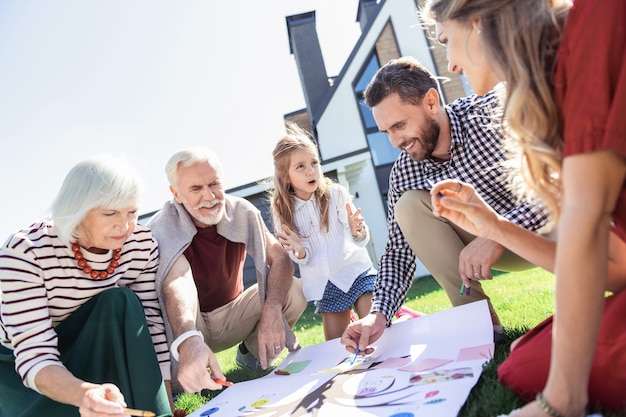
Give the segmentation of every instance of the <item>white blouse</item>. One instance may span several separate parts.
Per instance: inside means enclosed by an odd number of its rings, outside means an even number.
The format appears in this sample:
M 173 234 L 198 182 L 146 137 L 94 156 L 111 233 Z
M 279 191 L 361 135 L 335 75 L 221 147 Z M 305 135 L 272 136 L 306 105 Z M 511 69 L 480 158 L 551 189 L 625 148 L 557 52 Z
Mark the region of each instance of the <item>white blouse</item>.
M 362 241 L 355 242 L 348 221 L 346 203 L 350 203 L 353 214 L 356 210 L 347 191 L 341 186 L 337 184 L 330 189 L 329 216 L 329 226 L 328 231 L 322 229 L 321 222 L 321 214 L 314 196 L 307 200 L 295 199 L 294 221 L 299 230 L 301 237 L 301 242 L 305 250 L 305 258 L 297 259 L 290 250 L 289 257 L 299 265 L 302 280 L 304 297 L 309 301 L 318 300 L 322 298 L 327 282 L 331 282 L 344 292 L 348 292 L 354 282 L 358 276 L 373 266 L 373 264 L 365 247 L 369 240 L 369 232 Z M 282 233 L 282 225 L 274 213 L 274 224 L 277 231 Z M 363 223 L 366 232 L 368 227 Z

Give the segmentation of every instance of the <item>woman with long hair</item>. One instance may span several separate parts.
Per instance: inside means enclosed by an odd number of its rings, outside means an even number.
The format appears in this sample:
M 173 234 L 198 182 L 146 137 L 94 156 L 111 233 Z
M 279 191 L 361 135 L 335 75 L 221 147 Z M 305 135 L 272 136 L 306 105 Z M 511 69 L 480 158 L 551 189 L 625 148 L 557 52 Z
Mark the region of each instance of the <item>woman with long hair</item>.
M 561 0 L 428 0 L 421 16 L 434 26 L 437 39 L 447 47 L 448 70 L 465 75 L 477 94 L 485 93 L 482 81 L 493 71 L 507 84 L 503 120 L 509 138 L 511 162 L 522 166 L 523 181 L 511 181 L 520 193 L 538 197 L 550 207 L 559 234 L 556 244 L 506 222 L 487 207 L 470 186 L 464 184 L 458 193 L 458 184 L 451 181 L 440 182 L 431 192 L 435 214 L 445 217 L 470 231 L 497 241 L 529 260 L 556 273 L 556 308 L 554 316 L 520 339 L 499 371 L 500 379 L 519 394 L 536 399 L 517 412 L 516 416 L 583 416 L 587 405 L 622 411 L 625 406 L 626 330 L 622 321 L 626 314 L 626 282 L 624 241 L 626 236 L 626 3 L 622 0 L 578 0 L 574 4 Z M 605 290 L 613 291 L 613 295 L 605 300 Z

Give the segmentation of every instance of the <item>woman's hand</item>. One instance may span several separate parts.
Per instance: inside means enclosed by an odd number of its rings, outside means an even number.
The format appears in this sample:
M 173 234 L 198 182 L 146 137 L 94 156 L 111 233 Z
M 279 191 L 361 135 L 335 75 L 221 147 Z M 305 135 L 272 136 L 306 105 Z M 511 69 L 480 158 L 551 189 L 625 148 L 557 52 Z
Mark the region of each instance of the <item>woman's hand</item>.
M 290 230 L 289 226 L 283 225 L 283 233 L 276 231 L 276 236 L 279 242 L 286 251 L 292 251 L 295 257 L 299 259 L 303 259 L 306 254 L 303 246 L 299 237 L 295 232 Z
M 87 387 L 83 394 L 82 400 L 79 409 L 80 415 L 84 417 L 118 415 L 123 414 L 123 408 L 127 406 L 122 394 L 117 386 L 107 383 L 100 385 L 84 383 L 84 387 Z
M 64 367 L 55 365 L 50 365 L 41 369 L 36 376 L 35 383 L 39 391 L 44 395 L 58 402 L 74 405 L 79 408 L 80 416 L 85 417 L 101 417 L 115 415 L 123 415 L 123 409 L 127 406 L 123 395 L 117 386 L 111 383 L 97 384 L 84 381 L 76 377 Z
M 445 218 L 472 234 L 481 237 L 492 239 L 491 235 L 497 231 L 497 225 L 501 218 L 476 192 L 473 186 L 469 184 L 451 180 L 447 180 L 437 183 L 430 192 L 432 200 L 433 212 L 435 216 Z

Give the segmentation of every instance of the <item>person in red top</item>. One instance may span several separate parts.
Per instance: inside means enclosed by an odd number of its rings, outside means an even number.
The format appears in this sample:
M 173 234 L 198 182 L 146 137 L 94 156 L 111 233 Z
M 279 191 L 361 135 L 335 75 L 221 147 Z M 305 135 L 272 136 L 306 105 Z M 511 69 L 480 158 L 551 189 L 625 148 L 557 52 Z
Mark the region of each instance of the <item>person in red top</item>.
M 626 408 L 626 328 L 623 323 L 626 312 L 626 224 L 626 3 L 622 0 L 578 0 L 573 4 L 563 0 L 428 0 L 422 13 L 423 19 L 434 26 L 437 39 L 446 45 L 449 71 L 464 74 L 478 94 L 486 93 L 484 80 L 495 72 L 508 85 L 503 118 L 510 137 L 511 162 L 524 168 L 524 181 L 510 180 L 517 190 L 537 196 L 550 206 L 558 232 L 557 244 L 507 222 L 490 209 L 470 185 L 449 181 L 439 182 L 431 192 L 435 214 L 447 218 L 470 232 L 496 241 L 529 260 L 556 273 L 556 314 L 514 343 L 511 355 L 499 368 L 499 379 L 518 393 L 535 400 L 515 412 L 515 416 L 584 416 L 587 406 L 619 412 Z M 606 290 L 614 293 L 605 299 Z

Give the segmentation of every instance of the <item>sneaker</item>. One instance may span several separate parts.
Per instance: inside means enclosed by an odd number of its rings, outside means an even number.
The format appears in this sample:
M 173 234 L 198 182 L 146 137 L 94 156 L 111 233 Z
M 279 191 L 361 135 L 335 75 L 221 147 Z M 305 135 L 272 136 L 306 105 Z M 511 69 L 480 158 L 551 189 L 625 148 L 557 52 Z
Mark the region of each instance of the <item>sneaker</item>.
M 246 349 L 242 342 L 237 348 L 236 357 L 235 359 L 238 366 L 244 368 L 251 370 L 257 371 L 258 370 L 262 370 L 261 364 L 253 354 Z M 242 347 L 248 352 L 244 353 L 243 354 Z
M 499 343 L 503 341 L 504 337 L 504 327 L 501 325 L 493 325 L 494 344 L 495 343 Z
M 404 316 L 411 319 L 413 318 L 417 318 L 425 314 L 411 309 L 405 306 L 403 306 L 396 312 L 395 316 L 398 320 L 399 319 Z
M 358 319 L 356 315 L 352 309 L 348 310 L 350 311 L 350 321 L 353 322 L 357 321 Z

